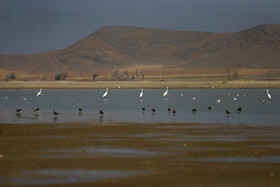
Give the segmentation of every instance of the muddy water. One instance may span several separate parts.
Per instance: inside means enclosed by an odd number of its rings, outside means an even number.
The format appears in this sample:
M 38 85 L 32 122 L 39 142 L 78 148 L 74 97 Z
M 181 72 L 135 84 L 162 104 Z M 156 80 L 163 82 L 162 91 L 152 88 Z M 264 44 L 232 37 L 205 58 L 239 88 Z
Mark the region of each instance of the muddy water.
M 277 186 L 280 182 L 280 130 L 279 126 L 204 124 L 167 123 L 161 124 L 157 123 L 149 124 L 125 124 L 92 122 L 88 124 L 27 124 L 23 125 L 15 124 L 0 124 L 0 186 L 38 186 L 42 185 L 65 186 L 113 186 L 184 186 L 188 185 L 193 186 Z

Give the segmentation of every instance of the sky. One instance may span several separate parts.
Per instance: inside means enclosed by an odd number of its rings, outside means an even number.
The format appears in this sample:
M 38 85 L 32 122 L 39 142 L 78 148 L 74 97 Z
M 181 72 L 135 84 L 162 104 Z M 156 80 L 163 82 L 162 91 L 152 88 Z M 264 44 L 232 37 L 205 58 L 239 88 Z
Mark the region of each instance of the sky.
M 0 0 L 0 54 L 27 54 L 46 51 L 62 49 L 84 38 L 96 30 L 105 26 L 130 26 L 176 30 L 183 30 L 215 32 L 235 32 L 262 24 L 280 24 L 280 0 Z

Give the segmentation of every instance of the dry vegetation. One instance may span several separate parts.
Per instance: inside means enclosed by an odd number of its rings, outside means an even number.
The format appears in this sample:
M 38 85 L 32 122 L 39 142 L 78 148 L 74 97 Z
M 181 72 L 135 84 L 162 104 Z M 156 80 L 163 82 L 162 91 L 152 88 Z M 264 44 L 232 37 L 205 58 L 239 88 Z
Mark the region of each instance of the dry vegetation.
M 201 88 L 206 89 L 215 88 L 226 88 L 230 89 L 241 88 L 280 88 L 280 81 L 174 81 L 171 80 L 167 81 L 90 81 L 92 82 L 86 81 L 26 81 L 0 81 L 0 89 L 37 89 L 41 88 L 46 89 L 100 89 L 105 88 L 118 89 L 119 87 L 123 89 L 141 89 L 139 88 L 162 89 L 167 86 L 171 89 L 190 89 Z
M 135 70 L 129 68 L 130 77 L 129 81 L 125 79 L 121 81 L 117 80 L 112 81 L 112 72 L 108 71 L 101 71 L 97 72 L 99 75 L 95 81 L 92 80 L 92 73 L 82 72 L 67 72 L 68 76 L 65 81 L 55 81 L 54 78 L 57 73 L 41 73 L 41 81 L 40 78 L 40 73 L 30 74 L 23 72 L 16 72 L 16 80 L 13 81 L 0 81 L 0 89 L 4 89 L 21 88 L 25 89 L 32 88 L 57 88 L 68 89 L 66 88 L 78 89 L 85 88 L 83 89 L 114 88 L 157 88 L 159 89 L 167 87 L 180 89 L 187 88 L 238 88 L 280 88 L 280 69 L 230 69 L 230 81 L 228 81 L 227 70 L 225 69 L 196 69 L 185 71 L 179 70 L 175 71 L 175 70 L 170 71 L 166 70 L 159 71 L 151 70 L 146 70 L 145 78 L 142 80 L 141 76 L 137 79 L 131 80 L 131 76 L 135 75 Z M 0 77 L 2 73 L 2 80 L 11 72 L 3 70 L 0 70 Z M 238 71 L 238 80 L 233 80 L 233 74 Z M 122 73 L 124 70 L 120 70 Z

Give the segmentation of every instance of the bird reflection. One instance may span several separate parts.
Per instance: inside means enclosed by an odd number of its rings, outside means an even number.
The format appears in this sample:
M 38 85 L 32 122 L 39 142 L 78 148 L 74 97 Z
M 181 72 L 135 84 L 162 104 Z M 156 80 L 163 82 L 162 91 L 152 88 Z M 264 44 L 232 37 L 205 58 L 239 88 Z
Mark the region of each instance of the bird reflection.
M 78 115 L 81 116 L 82 115 L 83 109 L 82 108 L 78 108 L 78 112 L 79 110 Z
M 38 117 L 41 115 L 38 113 L 34 113 L 33 116 Z
M 16 113 L 16 115 L 18 118 L 22 117 L 21 113 Z
M 53 118 L 53 123 L 54 123 L 58 120 L 58 116 L 56 114 Z
M 100 117 L 99 121 L 102 122 L 103 122 L 103 115 L 100 115 Z

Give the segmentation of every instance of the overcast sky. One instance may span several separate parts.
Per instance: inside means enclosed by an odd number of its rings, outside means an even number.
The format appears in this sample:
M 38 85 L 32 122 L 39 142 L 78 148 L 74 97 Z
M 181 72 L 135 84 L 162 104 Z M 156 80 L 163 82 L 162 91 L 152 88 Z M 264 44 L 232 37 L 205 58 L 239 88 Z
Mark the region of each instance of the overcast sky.
M 261 24 L 280 24 L 280 0 L 0 0 L 0 54 L 24 54 L 51 50 L 62 49 L 85 37 L 94 31 L 104 26 L 119 25 L 178 30 L 196 30 L 214 32 L 233 32 L 238 31 Z

